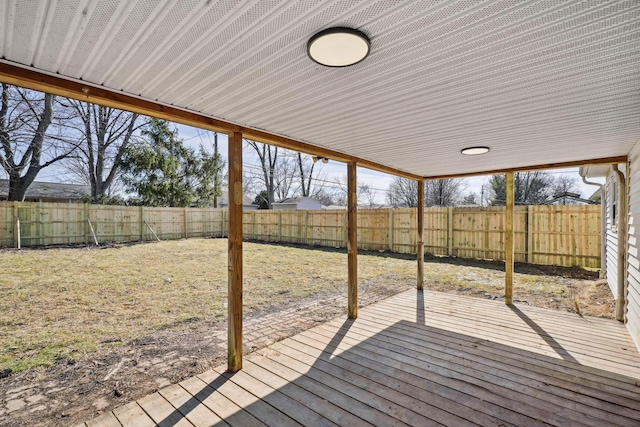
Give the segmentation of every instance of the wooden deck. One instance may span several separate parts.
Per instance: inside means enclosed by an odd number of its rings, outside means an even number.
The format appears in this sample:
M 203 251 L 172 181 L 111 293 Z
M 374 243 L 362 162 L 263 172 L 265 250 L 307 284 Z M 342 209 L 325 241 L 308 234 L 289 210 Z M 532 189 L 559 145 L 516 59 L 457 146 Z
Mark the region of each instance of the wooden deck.
M 640 357 L 623 325 L 613 321 L 524 306 L 507 307 L 500 302 L 426 291 L 409 291 L 360 310 L 357 321 L 338 319 L 292 337 L 246 357 L 243 371 L 230 375 L 221 367 L 167 388 L 82 424 L 86 427 L 135 426 L 358 426 L 365 425 L 388 426 L 468 426 L 472 425 L 495 426 L 640 426 Z

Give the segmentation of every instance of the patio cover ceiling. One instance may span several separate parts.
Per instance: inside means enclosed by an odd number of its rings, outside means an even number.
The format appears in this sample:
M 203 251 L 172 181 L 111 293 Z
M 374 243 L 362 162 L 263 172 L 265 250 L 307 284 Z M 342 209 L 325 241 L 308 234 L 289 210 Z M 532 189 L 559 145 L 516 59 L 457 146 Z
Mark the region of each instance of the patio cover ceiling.
M 415 1 L 139 0 L 0 1 L 0 57 L 8 64 L 111 91 L 300 141 L 426 178 L 624 156 L 640 138 L 640 1 Z M 326 68 L 307 58 L 306 41 L 319 30 L 337 26 L 358 28 L 371 38 L 371 53 L 363 62 L 347 68 Z M 461 148 L 488 145 L 491 153 L 475 157 L 461 156 Z M 11 81 L 6 74 L 0 73 L 0 80 Z

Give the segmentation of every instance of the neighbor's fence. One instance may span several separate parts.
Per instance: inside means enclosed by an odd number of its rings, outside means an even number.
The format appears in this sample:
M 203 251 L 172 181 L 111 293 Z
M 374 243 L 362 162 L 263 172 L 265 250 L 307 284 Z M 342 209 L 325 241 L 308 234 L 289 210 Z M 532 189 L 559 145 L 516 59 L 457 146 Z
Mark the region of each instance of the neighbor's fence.
M 94 241 L 89 220 L 99 242 L 117 241 L 118 242 L 155 240 L 152 230 L 163 240 L 196 237 L 226 237 L 227 209 L 199 208 L 155 208 L 52 203 L 24 203 L 0 202 L 0 245 L 17 247 L 19 227 L 22 246 L 87 243 Z M 516 206 L 514 215 L 515 243 L 515 260 L 519 262 L 596 268 L 600 267 L 600 206 Z M 463 207 L 425 208 L 425 252 L 431 254 L 497 260 L 504 260 L 504 207 L 471 208 Z M 300 211 L 274 210 L 244 211 L 243 230 L 245 239 L 334 247 L 346 247 L 347 223 L 346 210 Z M 386 250 L 399 253 L 416 253 L 417 209 L 358 209 L 358 247 L 367 250 Z
M 0 202 L 0 246 L 10 246 L 17 247 L 19 240 L 23 246 L 33 246 L 67 244 L 93 243 L 93 232 L 99 242 L 122 242 L 156 240 L 151 230 L 162 240 L 209 236 L 222 237 L 226 232 L 226 210 L 210 208 L 165 208 L 56 203 L 28 203 Z

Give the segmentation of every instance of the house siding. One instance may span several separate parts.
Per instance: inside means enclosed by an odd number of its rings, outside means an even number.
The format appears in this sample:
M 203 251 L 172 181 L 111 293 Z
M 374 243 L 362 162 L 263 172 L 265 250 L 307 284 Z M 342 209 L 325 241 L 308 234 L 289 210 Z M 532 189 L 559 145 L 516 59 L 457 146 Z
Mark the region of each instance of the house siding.
M 300 200 L 297 207 L 298 209 L 311 210 L 319 210 L 322 208 L 322 204 L 314 200 L 307 198 L 305 198 Z
M 297 205 L 295 204 L 273 204 L 273 209 L 276 210 L 295 210 L 297 209 Z
M 637 347 L 640 349 L 640 246 L 640 141 L 632 150 L 629 157 L 628 218 L 627 241 L 627 302 L 625 315 L 627 327 Z
M 273 210 L 322 210 L 322 204 L 311 198 L 305 197 L 297 200 L 292 200 L 288 199 L 283 202 L 278 202 L 273 204 Z

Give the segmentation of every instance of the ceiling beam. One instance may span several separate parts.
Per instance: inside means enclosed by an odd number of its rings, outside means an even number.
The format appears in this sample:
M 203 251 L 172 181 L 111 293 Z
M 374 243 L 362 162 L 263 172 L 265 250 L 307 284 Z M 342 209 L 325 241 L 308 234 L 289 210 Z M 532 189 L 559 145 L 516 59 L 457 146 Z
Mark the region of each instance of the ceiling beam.
M 120 92 L 112 91 L 93 85 L 87 84 L 81 81 L 71 80 L 0 62 L 0 82 L 87 102 L 107 107 L 119 109 L 154 117 L 204 129 L 228 134 L 239 131 L 239 126 L 195 113 L 128 95 Z
M 459 178 L 475 176 L 502 174 L 509 172 L 521 172 L 537 170 L 542 170 L 575 167 L 586 166 L 600 164 L 610 164 L 627 163 L 627 156 L 614 156 L 608 157 L 582 160 L 562 162 L 544 164 L 529 166 L 491 170 L 487 170 L 483 171 L 464 173 L 442 175 L 426 176 L 423 178 L 426 180 L 432 180 L 454 178 Z
M 240 127 L 244 138 L 245 138 L 288 149 L 322 157 L 346 163 L 356 162 L 358 167 L 362 167 L 414 180 L 422 180 L 421 176 L 402 171 L 395 168 L 353 156 L 333 150 L 316 146 L 285 137 L 272 134 L 266 132 L 244 127 Z
M 203 129 L 227 134 L 241 132 L 245 138 L 276 146 L 347 163 L 356 162 L 358 166 L 419 181 L 423 177 L 413 174 L 389 166 L 296 140 L 209 117 L 202 114 L 147 100 L 69 78 L 64 78 L 0 61 L 0 82 L 104 106 L 128 111 Z

